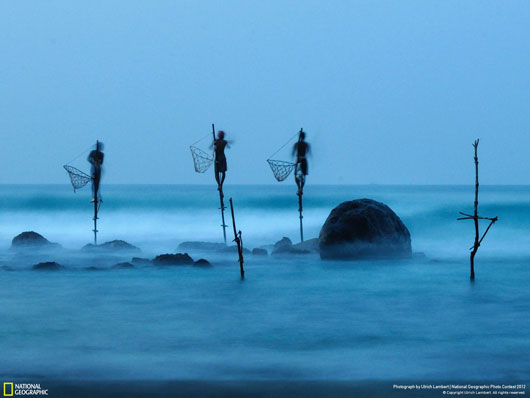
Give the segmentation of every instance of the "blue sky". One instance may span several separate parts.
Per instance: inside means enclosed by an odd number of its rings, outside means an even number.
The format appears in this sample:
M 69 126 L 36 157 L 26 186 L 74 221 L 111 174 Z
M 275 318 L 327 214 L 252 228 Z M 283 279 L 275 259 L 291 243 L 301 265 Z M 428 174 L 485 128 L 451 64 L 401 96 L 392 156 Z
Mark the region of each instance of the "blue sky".
M 1 183 L 68 183 L 62 165 L 100 138 L 105 143 L 106 161 L 105 183 L 213 183 L 212 171 L 202 175 L 194 173 L 188 146 L 210 131 L 212 122 L 224 130 L 234 145 L 228 150 L 228 183 L 275 183 L 265 159 L 303 126 L 313 147 L 308 183 L 355 184 L 465 184 L 473 182 L 472 141 L 480 136 L 481 183 L 488 184 L 530 184 L 530 91 L 530 1 L 181 1 L 52 1 L 40 2 L 0 0 L 0 129 L 2 133 Z M 72 165 L 89 170 L 83 156 Z M 277 156 L 289 160 L 288 149 Z

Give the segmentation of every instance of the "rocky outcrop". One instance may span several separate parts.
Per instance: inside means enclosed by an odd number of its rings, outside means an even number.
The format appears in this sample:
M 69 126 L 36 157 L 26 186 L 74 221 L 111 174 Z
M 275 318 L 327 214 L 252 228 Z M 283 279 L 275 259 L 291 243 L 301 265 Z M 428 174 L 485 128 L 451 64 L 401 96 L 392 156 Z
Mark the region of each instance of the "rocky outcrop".
M 49 241 L 41 235 L 33 231 L 27 231 L 19 234 L 12 239 L 12 248 L 14 249 L 21 248 L 25 249 L 30 248 L 57 248 L 61 245 Z
M 348 259 L 408 257 L 412 254 L 410 233 L 399 217 L 385 204 L 369 199 L 360 199 L 342 203 L 331 211 L 320 232 L 319 239 L 320 255 L 322 259 Z

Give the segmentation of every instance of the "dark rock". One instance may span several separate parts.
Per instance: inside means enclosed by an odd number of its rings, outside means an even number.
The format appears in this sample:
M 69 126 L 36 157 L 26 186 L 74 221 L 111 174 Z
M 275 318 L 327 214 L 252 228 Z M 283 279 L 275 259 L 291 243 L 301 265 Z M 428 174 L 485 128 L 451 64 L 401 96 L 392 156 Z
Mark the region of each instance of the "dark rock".
M 275 251 L 279 249 L 284 248 L 290 247 L 293 245 L 291 240 L 287 237 L 283 237 L 282 239 L 274 244 L 274 249 Z
M 20 247 L 25 248 L 33 247 L 44 248 L 48 248 L 61 247 L 57 243 L 53 243 L 49 241 L 41 235 L 33 231 L 27 231 L 20 234 L 13 238 L 12 243 L 12 248 L 16 248 Z
M 33 265 L 32 269 L 34 270 L 53 271 L 57 271 L 63 268 L 61 265 L 55 262 L 44 262 L 34 265 Z
M 291 240 L 284 236 L 281 240 L 275 243 L 274 248 L 272 255 L 276 256 L 279 255 L 291 255 L 310 254 L 309 250 L 303 249 L 298 248 L 293 245 Z
M 128 262 L 121 262 L 123 263 L 114 264 L 116 265 L 112 266 L 113 269 L 129 269 L 134 268 L 134 265 Z
M 252 250 L 252 254 L 254 255 L 261 256 L 267 256 L 268 254 L 267 250 L 265 249 L 259 248 L 255 248 Z
M 88 251 L 102 250 L 111 251 L 119 251 L 138 252 L 142 251 L 137 247 L 126 242 L 122 240 L 113 240 L 99 245 L 89 244 L 85 245 L 81 250 Z
M 16 270 L 12 267 L 6 265 L 2 265 L 0 268 L 1 269 L 5 271 L 14 271 Z
M 152 265 L 152 260 L 144 258 L 134 257 L 133 257 L 131 261 L 132 264 L 137 265 Z
M 186 241 L 188 242 L 183 242 L 178 246 L 178 250 L 197 250 L 210 251 L 221 250 L 226 248 L 226 244 L 222 243 L 207 242 L 195 241 Z
M 409 231 L 398 216 L 385 204 L 369 199 L 360 199 L 342 203 L 332 210 L 321 230 L 319 235 L 320 247 L 320 255 L 322 259 L 350 259 L 373 258 L 406 257 L 411 256 L 411 240 Z
M 193 265 L 195 266 L 206 267 L 211 267 L 211 265 L 207 260 L 203 259 L 198 259 L 200 260 L 195 261 Z
M 194 263 L 194 260 L 186 253 L 182 254 L 178 253 L 176 254 L 163 254 L 158 256 L 153 259 L 153 264 L 158 265 L 190 265 Z

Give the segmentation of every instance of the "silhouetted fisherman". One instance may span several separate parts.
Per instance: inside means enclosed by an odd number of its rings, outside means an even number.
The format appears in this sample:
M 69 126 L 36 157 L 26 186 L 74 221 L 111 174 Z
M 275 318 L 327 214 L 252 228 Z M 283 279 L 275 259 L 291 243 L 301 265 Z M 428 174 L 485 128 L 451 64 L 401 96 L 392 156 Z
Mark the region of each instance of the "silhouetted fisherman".
M 308 175 L 308 166 L 307 157 L 310 153 L 310 145 L 305 141 L 305 133 L 301 128 L 299 135 L 299 139 L 294 145 L 292 153 L 296 158 L 295 180 L 298 187 L 297 195 L 303 194 L 303 188 L 305 184 L 305 176 Z
M 100 181 L 101 177 L 102 166 L 104 158 L 103 149 L 103 143 L 97 141 L 96 145 L 96 149 L 91 151 L 89 155 L 87 160 L 92 166 L 91 170 L 93 198 L 92 197 L 91 202 L 95 202 L 98 197 Z
M 227 162 L 226 157 L 224 152 L 226 147 L 229 147 L 228 142 L 224 139 L 225 135 L 224 131 L 220 130 L 218 133 L 218 138 L 214 141 L 215 163 L 215 178 L 218 184 L 218 189 L 221 193 L 224 181 L 226 176 L 227 166 Z

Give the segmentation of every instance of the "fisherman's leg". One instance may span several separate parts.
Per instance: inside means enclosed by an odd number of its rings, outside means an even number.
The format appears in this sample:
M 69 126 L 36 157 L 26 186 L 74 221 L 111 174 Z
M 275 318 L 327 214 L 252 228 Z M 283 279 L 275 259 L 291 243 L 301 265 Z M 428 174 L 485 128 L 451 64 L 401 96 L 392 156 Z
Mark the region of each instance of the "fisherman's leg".
M 221 176 L 221 181 L 220 185 L 222 186 L 224 183 L 226 175 L 226 172 L 222 172 L 221 174 L 222 178 Z

